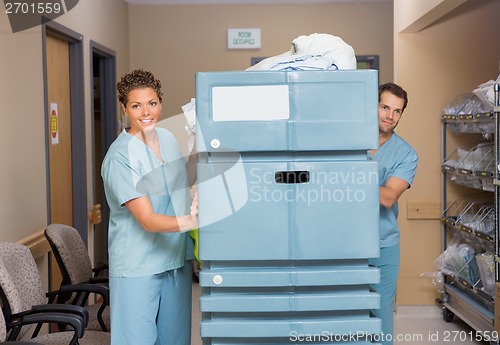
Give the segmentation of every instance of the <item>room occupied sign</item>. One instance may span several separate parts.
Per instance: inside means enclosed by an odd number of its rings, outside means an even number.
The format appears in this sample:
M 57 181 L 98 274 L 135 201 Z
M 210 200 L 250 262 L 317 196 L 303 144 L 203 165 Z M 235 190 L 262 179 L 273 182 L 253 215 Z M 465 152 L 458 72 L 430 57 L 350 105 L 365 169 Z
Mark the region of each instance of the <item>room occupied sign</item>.
M 228 37 L 228 49 L 257 49 L 261 47 L 261 28 L 230 28 L 227 35 Z

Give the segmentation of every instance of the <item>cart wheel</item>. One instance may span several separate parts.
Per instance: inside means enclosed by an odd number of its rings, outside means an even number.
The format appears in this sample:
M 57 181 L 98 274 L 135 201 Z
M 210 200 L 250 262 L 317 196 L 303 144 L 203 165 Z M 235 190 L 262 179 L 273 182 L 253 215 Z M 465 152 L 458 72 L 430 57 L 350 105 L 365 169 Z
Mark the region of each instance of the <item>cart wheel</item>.
M 446 322 L 451 322 L 453 321 L 454 313 L 452 312 L 448 309 L 444 307 L 442 312 L 443 318 Z

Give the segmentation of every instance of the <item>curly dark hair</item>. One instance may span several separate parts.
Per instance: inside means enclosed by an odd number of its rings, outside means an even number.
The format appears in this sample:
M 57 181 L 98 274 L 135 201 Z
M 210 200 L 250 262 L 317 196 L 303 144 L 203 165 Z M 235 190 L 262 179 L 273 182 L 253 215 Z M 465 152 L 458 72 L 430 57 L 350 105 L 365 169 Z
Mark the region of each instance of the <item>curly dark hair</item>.
M 407 92 L 400 86 L 394 83 L 384 83 L 386 84 L 379 85 L 379 103 L 380 101 L 380 96 L 383 92 L 387 91 L 391 93 L 397 97 L 403 99 L 404 101 L 402 112 L 403 113 L 406 108 L 408 104 L 408 99 Z
M 161 103 L 162 99 L 161 84 L 160 80 L 156 79 L 152 73 L 141 69 L 137 69 L 125 74 L 117 84 L 118 99 L 120 103 L 126 106 L 128 100 L 128 96 L 131 91 L 135 89 L 141 88 L 145 88 L 150 87 L 156 92 Z

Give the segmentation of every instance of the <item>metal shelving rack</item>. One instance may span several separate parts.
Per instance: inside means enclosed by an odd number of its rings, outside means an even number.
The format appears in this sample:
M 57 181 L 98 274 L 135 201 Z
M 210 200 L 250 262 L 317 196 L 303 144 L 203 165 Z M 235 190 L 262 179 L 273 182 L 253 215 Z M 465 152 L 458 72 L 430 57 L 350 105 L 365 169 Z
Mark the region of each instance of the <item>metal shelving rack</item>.
M 495 83 L 495 105 L 492 112 L 474 112 L 472 106 L 469 110 L 466 105 L 471 103 L 472 94 L 458 96 L 453 102 L 461 102 L 465 105 L 454 114 L 444 112 L 441 117 L 442 123 L 442 215 L 441 219 L 442 227 L 442 248 L 443 252 L 447 250 L 449 234 L 462 234 L 468 241 L 475 242 L 481 248 L 490 248 L 494 255 L 494 283 L 499 281 L 500 268 L 499 263 L 500 177 L 499 167 L 500 157 L 499 85 Z M 481 279 L 472 281 L 465 279 L 461 271 L 472 263 L 470 259 L 455 275 L 445 274 L 445 279 L 442 296 L 439 300 L 443 307 L 443 319 L 450 323 L 455 315 L 468 324 L 478 332 L 490 335 L 494 334 L 494 297 L 495 285 L 492 290 L 490 281 L 487 290 Z M 461 155 L 453 157 L 454 152 L 447 152 L 447 138 L 449 131 L 461 133 L 482 133 L 485 138 L 489 136 L 494 150 L 486 151 L 490 156 L 473 160 L 471 154 L 477 154 L 478 146 L 473 146 L 467 149 L 462 149 Z M 448 186 L 452 182 L 472 189 L 481 189 L 483 192 L 458 198 L 450 202 L 448 198 Z M 486 226 L 486 216 L 491 220 L 490 226 Z M 491 344 L 498 344 L 498 339 L 491 339 Z M 484 226 L 478 228 L 474 226 L 479 224 Z M 466 159 L 469 164 L 465 164 Z

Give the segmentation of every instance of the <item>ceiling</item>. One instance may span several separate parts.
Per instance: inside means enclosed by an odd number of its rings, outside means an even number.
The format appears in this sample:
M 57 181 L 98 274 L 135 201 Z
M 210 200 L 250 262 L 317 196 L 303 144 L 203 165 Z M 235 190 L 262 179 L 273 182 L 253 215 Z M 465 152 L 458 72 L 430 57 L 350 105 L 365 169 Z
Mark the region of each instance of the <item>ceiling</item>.
M 297 3 L 301 4 L 314 3 L 364 3 L 387 2 L 391 2 L 394 0 L 125 0 L 127 3 L 137 5 L 176 5 L 183 4 L 187 5 L 194 4 L 278 4 L 282 3 L 283 4 Z

